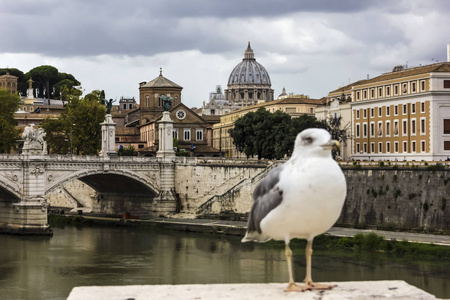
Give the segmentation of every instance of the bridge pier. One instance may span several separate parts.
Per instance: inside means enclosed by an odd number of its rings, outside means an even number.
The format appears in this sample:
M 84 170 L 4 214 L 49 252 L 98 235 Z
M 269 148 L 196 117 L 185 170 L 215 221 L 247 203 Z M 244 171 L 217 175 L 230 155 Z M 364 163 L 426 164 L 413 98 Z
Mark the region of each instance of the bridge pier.
M 5 204 L 2 209 L 2 219 L 0 231 L 2 232 L 16 234 L 29 234 L 52 235 L 52 231 L 47 222 L 47 213 L 48 203 L 44 195 L 45 191 L 45 163 L 42 162 L 41 157 L 32 155 L 23 156 L 22 164 L 23 170 L 21 178 L 22 190 L 20 200 L 10 198 L 8 202 L 4 202 Z M 17 181 L 19 181 L 19 177 L 16 175 Z

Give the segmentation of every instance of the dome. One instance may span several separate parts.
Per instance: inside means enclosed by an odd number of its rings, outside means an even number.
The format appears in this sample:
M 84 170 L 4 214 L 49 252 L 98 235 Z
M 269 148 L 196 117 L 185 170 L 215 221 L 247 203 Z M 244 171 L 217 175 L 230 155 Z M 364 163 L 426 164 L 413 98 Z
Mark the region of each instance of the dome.
M 228 81 L 228 85 L 254 85 L 252 84 L 261 85 L 266 85 L 270 86 L 271 84 L 270 78 L 268 73 L 264 67 L 255 60 L 254 54 L 249 41 L 248 46 L 245 52 L 243 60 L 235 67 L 231 73 Z

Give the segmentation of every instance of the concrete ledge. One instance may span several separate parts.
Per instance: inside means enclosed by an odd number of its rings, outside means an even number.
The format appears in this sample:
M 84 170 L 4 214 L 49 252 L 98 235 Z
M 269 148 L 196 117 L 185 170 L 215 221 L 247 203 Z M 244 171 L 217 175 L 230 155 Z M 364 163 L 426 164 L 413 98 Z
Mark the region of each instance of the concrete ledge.
M 402 281 L 363 281 L 359 282 L 338 282 L 336 288 L 328 291 L 309 291 L 302 293 L 288 292 L 290 293 L 283 292 L 288 283 L 252 284 L 226 284 L 196 285 L 152 285 L 130 286 L 107 286 L 75 287 L 70 294 L 67 300 L 148 300 L 152 299 L 167 300 L 171 299 L 196 300 L 236 299 L 243 300 L 251 299 L 262 300 L 295 299 L 316 299 L 327 300 L 352 299 L 356 300 L 369 299 L 436 299 L 434 296 L 423 291 Z

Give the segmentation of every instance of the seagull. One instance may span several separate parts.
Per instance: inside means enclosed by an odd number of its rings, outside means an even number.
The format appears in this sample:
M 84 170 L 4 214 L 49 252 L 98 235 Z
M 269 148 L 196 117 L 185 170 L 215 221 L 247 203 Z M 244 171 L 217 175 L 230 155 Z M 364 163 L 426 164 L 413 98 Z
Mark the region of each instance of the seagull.
M 337 286 L 316 283 L 312 281 L 311 270 L 312 243 L 315 236 L 325 233 L 337 220 L 341 212 L 346 196 L 347 191 L 345 178 L 341 169 L 332 157 L 331 150 L 339 147 L 339 143 L 331 139 L 331 135 L 324 129 L 310 128 L 299 133 L 296 138 L 291 158 L 284 164 L 270 171 L 267 175 L 256 187 L 253 193 L 253 204 L 249 216 L 247 230 L 242 242 L 265 242 L 271 239 L 285 241 L 285 253 L 288 266 L 289 282 L 285 291 L 327 290 Z M 292 238 L 306 239 L 307 243 L 305 252 L 306 260 L 306 277 L 304 281 L 306 285 L 299 285 L 294 282 L 292 270 L 292 252 L 289 245 Z

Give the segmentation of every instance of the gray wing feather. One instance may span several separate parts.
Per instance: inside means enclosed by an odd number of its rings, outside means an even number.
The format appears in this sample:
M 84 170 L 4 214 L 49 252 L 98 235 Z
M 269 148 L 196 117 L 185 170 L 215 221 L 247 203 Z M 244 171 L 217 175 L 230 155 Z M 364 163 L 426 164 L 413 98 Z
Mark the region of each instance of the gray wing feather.
M 283 192 L 277 185 L 279 181 L 281 171 L 283 170 L 284 166 L 282 165 L 269 172 L 267 176 L 258 184 L 253 193 L 253 197 L 254 201 L 250 212 L 248 221 L 247 234 L 243 241 L 251 240 L 264 241 L 271 238 L 266 237 L 254 237 L 262 234 L 260 223 L 267 214 L 281 203 Z M 248 236 L 254 236 L 251 238 Z

